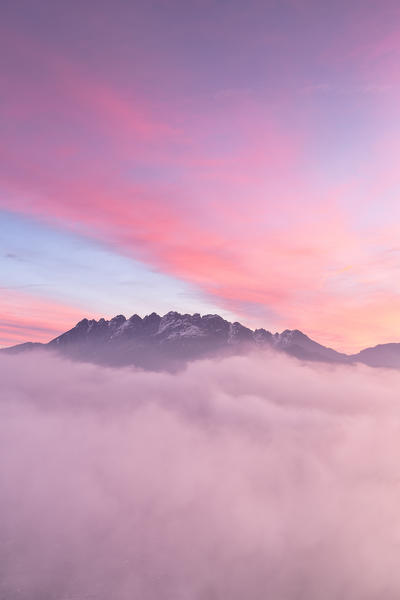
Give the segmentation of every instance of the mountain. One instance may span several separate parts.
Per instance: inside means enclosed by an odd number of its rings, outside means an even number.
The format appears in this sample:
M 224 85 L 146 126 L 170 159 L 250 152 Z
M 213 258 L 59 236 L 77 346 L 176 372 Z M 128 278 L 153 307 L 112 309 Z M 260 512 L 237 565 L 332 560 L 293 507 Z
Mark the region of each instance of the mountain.
M 52 340 L 48 344 L 27 343 L 4 349 L 3 352 L 16 353 L 32 350 L 51 350 L 76 360 L 114 366 L 133 365 L 150 370 L 177 370 L 189 361 L 205 357 L 223 356 L 243 353 L 259 348 L 272 348 L 289 354 L 303 360 L 316 360 L 328 362 L 347 362 L 349 357 L 317 343 L 298 330 L 288 330 L 274 334 L 264 329 L 251 330 L 236 322 L 232 323 L 215 314 L 204 315 L 196 314 L 182 314 L 172 311 L 163 316 L 153 313 L 141 318 L 137 313 L 128 319 L 120 314 L 109 320 L 82 319 L 75 327 Z
M 357 362 L 360 362 L 373 367 L 400 368 L 400 343 L 389 343 L 385 344 L 381 344 L 374 347 L 364 349 L 357 354 L 350 356 L 350 360 Z
M 5 352 L 11 354 L 17 354 L 22 353 L 26 351 L 37 349 L 39 349 L 47 346 L 46 344 L 30 342 L 26 342 L 18 345 L 2 349 L 0 349 L 0 352 Z

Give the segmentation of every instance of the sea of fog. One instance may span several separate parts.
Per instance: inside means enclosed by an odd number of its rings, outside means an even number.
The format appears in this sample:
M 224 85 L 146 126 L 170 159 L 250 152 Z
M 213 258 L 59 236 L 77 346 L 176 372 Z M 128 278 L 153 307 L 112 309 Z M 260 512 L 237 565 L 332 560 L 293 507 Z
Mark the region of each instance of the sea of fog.
M 72 363 L 53 356 L 33 355 L 0 357 L 0 600 L 398 600 L 400 596 L 400 373 L 363 367 L 303 364 L 285 356 L 270 354 L 194 363 L 180 374 L 155 374 Z

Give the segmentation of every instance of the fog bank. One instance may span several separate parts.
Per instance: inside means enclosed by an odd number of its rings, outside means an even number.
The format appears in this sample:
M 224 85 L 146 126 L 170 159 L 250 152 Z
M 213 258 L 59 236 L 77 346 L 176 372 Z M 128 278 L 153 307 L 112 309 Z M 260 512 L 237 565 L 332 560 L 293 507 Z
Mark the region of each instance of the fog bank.
M 269 600 L 398 599 L 400 595 L 398 552 L 400 541 L 400 373 L 369 368 L 304 364 L 283 356 L 271 354 L 195 363 L 178 375 L 133 372 L 67 362 L 57 357 L 36 355 L 0 356 L 0 600 Z

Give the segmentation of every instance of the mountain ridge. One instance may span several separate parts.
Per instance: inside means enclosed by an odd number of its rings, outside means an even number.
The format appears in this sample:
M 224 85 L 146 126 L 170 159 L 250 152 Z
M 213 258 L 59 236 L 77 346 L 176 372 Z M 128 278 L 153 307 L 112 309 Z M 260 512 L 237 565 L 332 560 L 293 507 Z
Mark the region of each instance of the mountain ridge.
M 21 353 L 36 349 L 52 350 L 77 360 L 115 366 L 135 365 L 148 370 L 175 370 L 192 360 L 210 357 L 244 353 L 250 350 L 268 348 L 283 352 L 299 359 L 335 363 L 348 363 L 361 362 L 370 366 L 400 368 L 400 343 L 382 344 L 362 350 L 358 354 L 348 355 L 324 346 L 313 340 L 298 329 L 291 330 L 287 329 L 280 333 L 273 333 L 263 328 L 253 330 L 237 322 L 227 321 L 217 314 L 207 314 L 202 316 L 198 313 L 190 314 L 170 311 L 162 316 L 154 312 L 142 317 L 134 313 L 128 320 L 124 315 L 118 315 L 108 320 L 102 318 L 98 320 L 84 318 L 72 328 L 46 343 L 27 342 L 0 350 L 7 353 Z

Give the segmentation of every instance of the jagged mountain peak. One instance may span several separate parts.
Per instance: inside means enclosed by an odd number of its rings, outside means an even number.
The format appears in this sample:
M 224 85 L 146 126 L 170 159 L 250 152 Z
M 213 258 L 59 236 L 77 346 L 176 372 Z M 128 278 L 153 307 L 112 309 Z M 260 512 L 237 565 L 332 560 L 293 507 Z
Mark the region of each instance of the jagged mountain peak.
M 341 355 L 314 342 L 299 330 L 288 330 L 274 334 L 262 328 L 253 330 L 236 321 L 231 323 L 218 314 L 182 313 L 172 310 L 161 316 L 154 312 L 142 317 L 135 313 L 127 319 L 124 315 L 117 315 L 108 320 L 102 318 L 98 320 L 85 318 L 80 321 L 70 330 L 51 341 L 48 346 L 73 356 L 86 359 L 114 364 L 140 364 L 184 361 L 222 353 L 238 353 L 252 348 L 269 347 L 287 352 L 301 358 L 331 360 L 341 360 Z
M 125 316 L 120 314 L 115 316 L 110 320 L 110 324 L 114 324 L 118 326 L 119 325 L 123 323 L 127 320 Z
M 273 333 L 263 328 L 253 330 L 236 321 L 231 323 L 218 314 L 182 313 L 171 310 L 162 316 L 154 312 L 142 317 L 135 313 L 127 319 L 124 315 L 119 314 L 109 319 L 102 318 L 98 319 L 83 318 L 71 329 L 52 340 L 47 344 L 25 343 L 3 351 L 10 352 L 22 352 L 34 349 L 51 349 L 76 359 L 91 362 L 114 365 L 134 365 L 148 369 L 176 368 L 191 360 L 211 356 L 241 353 L 252 349 L 269 348 L 287 353 L 303 360 L 318 360 L 328 362 L 363 362 L 372 366 L 381 366 L 400 367 L 400 344 L 383 344 L 362 351 L 356 355 L 348 356 L 326 347 L 313 340 L 298 329 L 287 329 L 279 333 Z

